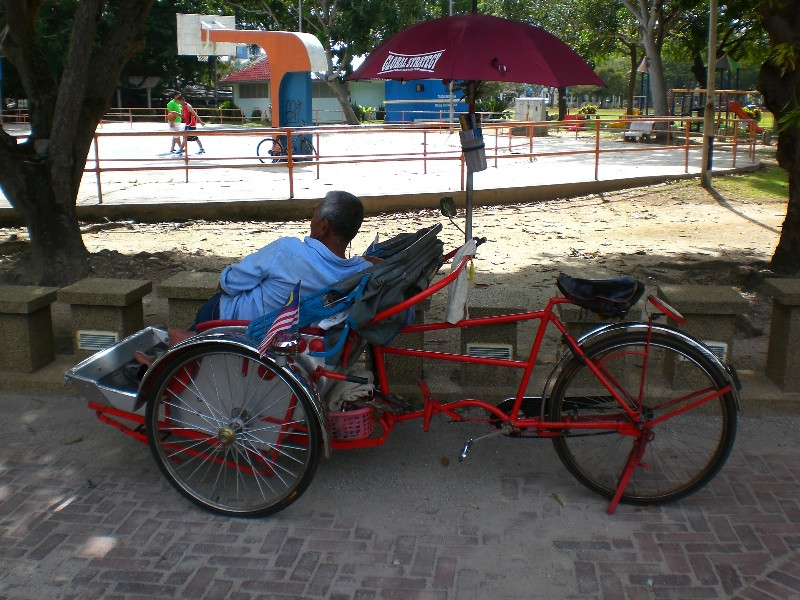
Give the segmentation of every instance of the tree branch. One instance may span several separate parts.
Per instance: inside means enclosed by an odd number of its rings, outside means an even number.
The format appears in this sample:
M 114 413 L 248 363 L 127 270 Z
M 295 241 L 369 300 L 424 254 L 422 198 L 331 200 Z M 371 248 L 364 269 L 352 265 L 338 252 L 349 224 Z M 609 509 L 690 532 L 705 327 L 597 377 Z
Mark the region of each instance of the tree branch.
M 52 128 L 50 135 L 50 144 L 57 148 L 70 148 L 74 139 L 82 116 L 75 108 L 81 105 L 86 90 L 90 59 L 96 36 L 97 24 L 105 4 L 104 0 L 84 0 L 78 4 L 67 53 L 65 68 L 62 74 L 55 105 Z M 69 178 L 74 160 L 71 153 L 63 152 L 55 152 L 51 165 L 51 171 L 55 179 L 62 181 L 71 180 L 60 178 L 55 172 L 63 170 Z M 81 171 L 86 160 L 81 160 Z
M 29 112 L 32 132 L 30 144 L 37 139 L 49 137 L 51 128 L 57 91 L 56 79 L 36 37 L 35 23 L 43 0 L 19 0 L 5 3 L 8 30 L 4 45 L 5 56 L 16 68 L 29 101 Z

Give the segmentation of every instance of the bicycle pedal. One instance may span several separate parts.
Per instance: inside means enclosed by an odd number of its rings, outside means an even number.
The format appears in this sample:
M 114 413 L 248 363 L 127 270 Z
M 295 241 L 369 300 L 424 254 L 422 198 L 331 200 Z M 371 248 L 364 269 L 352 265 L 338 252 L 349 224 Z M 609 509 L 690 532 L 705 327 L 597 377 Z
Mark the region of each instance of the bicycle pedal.
M 473 440 L 469 440 L 469 441 L 465 443 L 459 455 L 459 462 L 461 462 L 467 458 L 473 444 Z
M 499 435 L 507 435 L 512 431 L 511 428 L 503 427 L 482 436 L 468 440 L 464 445 L 459 455 L 459 463 L 465 459 L 466 459 L 471 450 L 474 443 L 480 441 L 495 437 Z

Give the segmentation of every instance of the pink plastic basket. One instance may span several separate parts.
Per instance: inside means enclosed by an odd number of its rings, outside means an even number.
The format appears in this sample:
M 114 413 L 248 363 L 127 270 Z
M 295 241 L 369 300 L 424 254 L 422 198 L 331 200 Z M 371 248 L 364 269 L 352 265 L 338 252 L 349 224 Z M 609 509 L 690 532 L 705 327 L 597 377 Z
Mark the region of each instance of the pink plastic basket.
M 374 427 L 372 408 L 368 407 L 349 411 L 338 411 L 329 413 L 329 420 L 333 439 L 342 440 L 357 440 L 366 438 L 370 436 Z

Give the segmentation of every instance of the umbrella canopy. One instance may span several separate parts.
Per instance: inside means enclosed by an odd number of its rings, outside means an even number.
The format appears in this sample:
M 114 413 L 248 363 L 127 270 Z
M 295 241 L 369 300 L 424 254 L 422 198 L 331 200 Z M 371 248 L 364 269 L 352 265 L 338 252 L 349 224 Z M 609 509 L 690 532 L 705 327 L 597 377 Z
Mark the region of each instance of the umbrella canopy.
M 473 12 L 426 21 L 411 26 L 394 35 L 372 51 L 364 62 L 348 79 L 390 79 L 394 80 L 439 79 L 446 81 L 501 81 L 538 84 L 554 87 L 567 87 L 580 84 L 606 86 L 582 58 L 558 38 L 541 28 L 520 22 Z
M 536 84 L 562 88 L 582 84 L 605 86 L 603 82 L 580 56 L 559 39 L 543 29 L 520 22 L 477 13 L 473 1 L 473 12 L 422 22 L 407 28 L 391 37 L 371 52 L 362 64 L 348 79 L 388 79 L 392 80 L 439 79 L 446 81 L 499 81 Z M 466 218 L 465 235 L 467 242 L 472 238 L 473 171 L 468 165 L 466 183 Z M 468 86 L 468 102 L 470 114 L 474 111 L 474 83 Z

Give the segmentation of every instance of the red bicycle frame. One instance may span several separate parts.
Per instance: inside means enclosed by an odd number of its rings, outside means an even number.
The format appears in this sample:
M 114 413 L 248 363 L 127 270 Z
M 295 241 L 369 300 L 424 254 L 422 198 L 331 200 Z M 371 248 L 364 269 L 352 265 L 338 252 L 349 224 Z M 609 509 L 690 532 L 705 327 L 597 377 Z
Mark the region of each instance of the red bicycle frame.
M 399 334 L 421 333 L 457 328 L 492 325 L 538 320 L 539 324 L 531 350 L 526 360 L 501 359 L 410 348 L 382 346 L 373 347 L 374 370 L 377 378 L 377 388 L 385 395 L 390 392 L 385 359 L 386 355 L 395 355 L 524 370 L 511 410 L 505 412 L 493 404 L 478 399 L 466 399 L 443 403 L 432 398 L 426 384 L 419 382 L 424 399 L 423 409 L 397 414 L 386 411 L 376 419 L 382 430 L 381 434 L 360 440 L 332 440 L 333 449 L 361 448 L 382 445 L 397 423 L 423 418 L 423 430 L 428 431 L 431 417 L 436 414 L 444 414 L 457 421 L 466 420 L 457 410 L 463 408 L 479 408 L 487 414 L 485 419 L 505 423 L 512 428 L 534 430 L 541 438 L 561 435 L 564 431 L 578 429 L 608 430 L 635 437 L 641 437 L 643 430 L 730 392 L 730 386 L 717 390 L 701 390 L 702 396 L 690 404 L 651 421 L 645 421 L 640 413 L 647 373 L 647 361 L 649 353 L 649 340 L 644 352 L 644 370 L 637 399 L 628 397 L 623 388 L 602 365 L 592 361 L 556 314 L 555 308 L 558 304 L 571 303 L 567 298 L 552 297 L 543 310 L 461 320 L 457 323 L 439 322 L 405 326 Z M 608 420 L 577 421 L 573 420 L 550 421 L 540 417 L 518 417 L 547 329 L 551 325 L 556 328 L 570 351 L 583 362 L 624 411 L 624 417 Z M 472 258 L 468 256 L 448 275 L 422 292 L 402 303 L 376 315 L 370 324 L 380 321 L 421 302 L 451 284 Z M 666 314 L 679 323 L 684 319 L 679 313 L 658 299 L 650 297 L 650 301 L 660 314 Z M 336 374 L 320 369 L 314 374 L 340 378 Z M 684 398 L 677 398 L 669 403 L 679 404 Z M 652 333 L 652 316 L 648 336 Z

